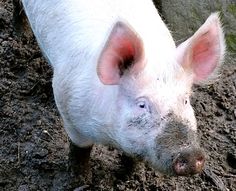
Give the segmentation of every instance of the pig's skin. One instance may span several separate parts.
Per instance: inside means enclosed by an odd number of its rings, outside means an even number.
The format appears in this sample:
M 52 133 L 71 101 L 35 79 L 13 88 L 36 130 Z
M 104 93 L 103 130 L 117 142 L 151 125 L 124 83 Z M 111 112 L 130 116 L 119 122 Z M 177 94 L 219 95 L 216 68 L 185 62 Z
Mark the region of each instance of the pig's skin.
M 128 154 L 141 156 L 148 161 L 159 171 L 170 174 L 174 174 L 172 160 L 185 149 L 195 149 L 199 147 L 196 138 L 196 121 L 193 110 L 189 102 L 192 84 L 202 82 L 210 77 L 219 66 L 223 57 L 225 48 L 222 29 L 217 14 L 213 14 L 199 30 L 189 39 L 177 48 L 168 29 L 159 16 L 152 2 L 147 0 L 66 0 L 22 0 L 27 15 L 36 38 L 45 56 L 54 68 L 53 87 L 56 103 L 63 119 L 65 128 L 72 141 L 79 147 L 87 147 L 95 143 L 99 143 L 112 145 L 123 150 Z M 121 62 L 127 64 L 125 58 L 132 58 L 128 66 L 121 66 Z M 176 137 L 168 132 L 176 132 Z M 179 128 L 175 125 L 179 123 Z

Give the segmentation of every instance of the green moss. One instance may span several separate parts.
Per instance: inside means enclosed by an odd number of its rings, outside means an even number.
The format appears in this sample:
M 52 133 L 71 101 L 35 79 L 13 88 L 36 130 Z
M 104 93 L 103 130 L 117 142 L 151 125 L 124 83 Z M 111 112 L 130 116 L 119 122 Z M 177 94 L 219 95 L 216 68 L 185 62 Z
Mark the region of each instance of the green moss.
M 236 52 L 236 34 L 229 34 L 227 35 L 226 36 L 226 40 L 227 46 L 229 51 Z
M 228 8 L 229 13 L 232 14 L 236 19 L 236 4 L 232 4 L 228 5 L 227 10 Z

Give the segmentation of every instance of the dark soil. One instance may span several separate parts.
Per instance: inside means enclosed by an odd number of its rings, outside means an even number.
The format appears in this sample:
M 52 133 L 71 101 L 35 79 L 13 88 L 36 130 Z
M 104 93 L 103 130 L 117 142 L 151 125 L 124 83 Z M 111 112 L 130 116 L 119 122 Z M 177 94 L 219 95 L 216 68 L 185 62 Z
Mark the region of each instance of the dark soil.
M 69 142 L 56 107 L 53 96 L 51 84 L 52 71 L 42 56 L 33 36 L 26 34 L 20 37 L 14 34 L 13 27 L 12 11 L 13 7 L 11 0 L 0 0 L 0 190 L 7 191 L 25 191 L 48 190 L 56 191 L 71 190 L 82 185 L 81 180 L 76 177 L 69 165 Z M 202 145 L 208 155 L 205 169 L 201 174 L 190 177 L 168 177 L 162 176 L 143 163 L 139 163 L 133 172 L 129 173 L 122 171 L 122 152 L 103 146 L 95 146 L 92 151 L 91 161 L 92 181 L 89 187 L 83 190 L 131 190 L 135 191 L 174 190 L 203 190 L 207 191 L 214 190 L 236 190 L 236 55 L 227 55 L 227 59 L 221 71 L 221 75 L 218 81 L 212 85 L 198 86 L 194 88 L 194 94 L 192 100 L 196 113 Z

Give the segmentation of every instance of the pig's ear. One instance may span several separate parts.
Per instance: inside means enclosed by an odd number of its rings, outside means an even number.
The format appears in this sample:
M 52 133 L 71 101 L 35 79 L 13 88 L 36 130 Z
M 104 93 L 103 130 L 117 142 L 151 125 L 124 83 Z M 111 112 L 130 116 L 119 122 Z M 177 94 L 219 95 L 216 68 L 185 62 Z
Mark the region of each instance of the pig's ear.
M 208 79 L 214 72 L 220 64 L 223 59 L 225 50 L 225 45 L 223 31 L 220 23 L 219 16 L 217 13 L 212 14 L 193 36 L 181 44 L 177 49 L 177 60 L 183 67 L 187 72 L 192 72 L 193 76 L 194 83 L 198 83 Z
M 126 71 L 133 72 L 139 72 L 144 66 L 143 62 L 141 62 L 143 51 L 143 46 L 141 40 L 133 30 L 127 25 L 121 22 L 117 22 L 113 28 L 107 41 L 103 49 L 98 61 L 97 72 L 99 78 L 102 83 L 108 85 L 114 85 L 119 84 L 120 79 Z

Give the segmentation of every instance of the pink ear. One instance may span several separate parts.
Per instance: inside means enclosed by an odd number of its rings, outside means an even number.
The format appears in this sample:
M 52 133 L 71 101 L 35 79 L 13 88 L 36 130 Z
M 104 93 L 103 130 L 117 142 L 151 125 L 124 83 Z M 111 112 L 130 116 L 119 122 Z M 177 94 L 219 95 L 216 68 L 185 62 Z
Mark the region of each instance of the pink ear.
M 121 77 L 125 71 L 132 68 L 132 72 L 136 72 L 142 68 L 142 62 L 140 62 L 143 53 L 141 40 L 137 36 L 130 28 L 130 27 L 121 22 L 117 22 L 114 27 L 102 52 L 99 59 L 97 69 L 98 76 L 102 83 L 108 85 L 115 85 L 119 83 Z
M 178 60 L 186 70 L 190 70 L 194 75 L 194 83 L 200 82 L 207 79 L 214 71 L 220 64 L 224 56 L 225 46 L 223 33 L 219 19 L 218 14 L 214 13 L 207 20 L 192 37 L 183 43 L 177 48 Z

